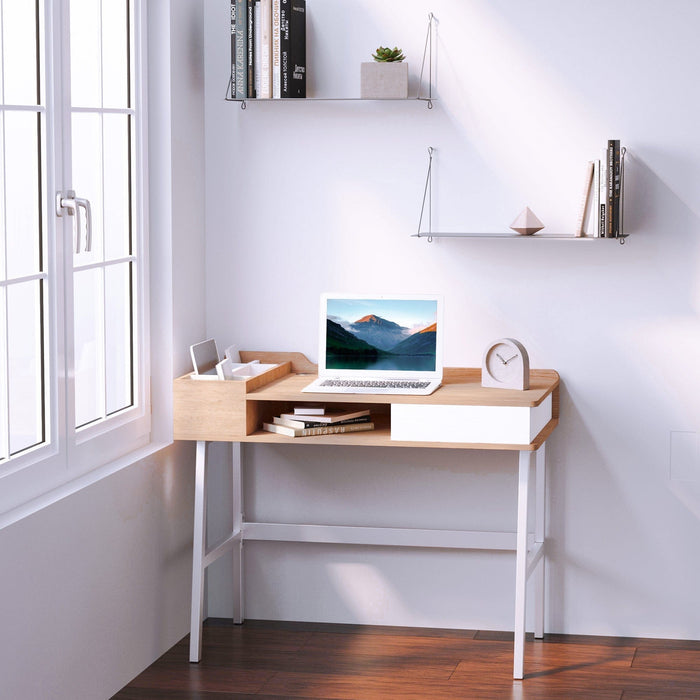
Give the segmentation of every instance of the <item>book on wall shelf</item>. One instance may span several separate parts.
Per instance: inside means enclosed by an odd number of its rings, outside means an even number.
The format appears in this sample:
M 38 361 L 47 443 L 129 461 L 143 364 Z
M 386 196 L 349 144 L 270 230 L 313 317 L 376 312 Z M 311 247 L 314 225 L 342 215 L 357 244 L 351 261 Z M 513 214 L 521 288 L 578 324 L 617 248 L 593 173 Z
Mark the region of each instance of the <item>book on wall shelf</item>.
M 230 88 L 228 94 L 232 100 L 295 98 L 306 98 L 306 0 L 230 0 L 231 63 Z
M 624 148 L 621 148 L 619 139 L 612 139 L 608 141 L 607 147 L 598 160 L 589 162 L 586 167 L 586 186 L 577 224 L 576 237 L 620 238 L 623 242 L 625 235 L 622 228 L 622 192 Z

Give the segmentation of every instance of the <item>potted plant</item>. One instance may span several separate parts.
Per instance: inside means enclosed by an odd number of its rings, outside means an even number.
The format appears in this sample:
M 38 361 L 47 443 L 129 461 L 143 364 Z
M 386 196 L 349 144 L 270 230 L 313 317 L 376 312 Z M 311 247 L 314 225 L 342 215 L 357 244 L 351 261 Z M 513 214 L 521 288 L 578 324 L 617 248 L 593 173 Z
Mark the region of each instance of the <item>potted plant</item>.
M 406 99 L 408 95 L 408 64 L 404 62 L 405 57 L 401 49 L 379 46 L 372 56 L 374 60 L 370 62 L 362 62 L 361 67 L 361 99 Z

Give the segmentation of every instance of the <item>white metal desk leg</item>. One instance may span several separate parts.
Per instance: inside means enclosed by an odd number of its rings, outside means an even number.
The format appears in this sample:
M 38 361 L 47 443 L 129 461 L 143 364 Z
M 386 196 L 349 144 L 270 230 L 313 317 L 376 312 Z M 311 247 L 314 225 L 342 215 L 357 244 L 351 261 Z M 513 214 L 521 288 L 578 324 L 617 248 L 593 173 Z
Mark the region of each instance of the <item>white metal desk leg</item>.
M 241 443 L 232 443 L 232 481 L 233 491 L 232 495 L 233 509 L 233 533 L 242 534 L 243 514 L 242 474 L 243 458 L 243 447 Z M 234 543 L 233 550 L 233 620 L 235 624 L 243 623 L 244 617 L 243 590 L 243 540 L 241 536 L 238 542 Z
M 535 543 L 544 543 L 545 539 L 546 517 L 546 459 L 545 444 L 542 444 L 535 454 L 535 492 L 536 496 L 535 517 Z M 544 637 L 545 576 L 545 557 L 543 554 L 534 572 L 535 604 L 535 638 L 540 639 Z
M 525 613 L 527 574 L 527 540 L 529 479 L 532 451 L 519 451 L 518 506 L 516 545 L 516 558 L 514 648 L 514 679 L 523 679 L 525 629 Z
M 189 660 L 196 663 L 201 660 L 201 646 L 205 572 L 204 561 L 206 545 L 206 451 L 207 443 L 199 440 L 196 445 L 196 462 L 194 516 L 193 557 L 190 639 L 190 651 Z

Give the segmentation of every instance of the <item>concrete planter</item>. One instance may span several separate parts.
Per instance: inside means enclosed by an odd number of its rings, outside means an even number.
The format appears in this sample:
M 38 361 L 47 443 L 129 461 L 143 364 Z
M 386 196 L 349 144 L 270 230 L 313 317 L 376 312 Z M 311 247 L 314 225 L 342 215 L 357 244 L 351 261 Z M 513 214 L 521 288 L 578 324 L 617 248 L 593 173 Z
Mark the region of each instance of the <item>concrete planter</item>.
M 362 62 L 361 67 L 361 99 L 406 99 L 408 95 L 408 64 L 404 62 Z

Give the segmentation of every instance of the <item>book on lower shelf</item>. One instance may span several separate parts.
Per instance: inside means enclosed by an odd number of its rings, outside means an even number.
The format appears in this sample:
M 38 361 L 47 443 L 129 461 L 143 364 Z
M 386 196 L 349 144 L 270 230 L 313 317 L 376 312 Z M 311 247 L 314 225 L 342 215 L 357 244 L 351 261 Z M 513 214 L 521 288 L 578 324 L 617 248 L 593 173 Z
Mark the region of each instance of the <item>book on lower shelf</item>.
M 282 413 L 280 417 L 288 420 L 307 421 L 314 421 L 329 424 L 339 423 L 362 417 L 367 417 L 371 414 L 369 409 L 361 409 L 357 410 L 353 409 L 351 410 L 326 410 L 321 414 L 315 414 L 311 413 L 307 415 L 295 412 L 291 413 Z
M 358 424 L 371 422 L 370 414 L 330 423 L 317 420 L 311 420 L 309 416 L 297 416 L 293 419 L 287 417 L 281 416 L 273 418 L 273 424 L 282 425 L 293 428 L 299 428 L 304 429 L 309 428 L 324 427 L 330 425 L 341 425 Z
M 263 423 L 263 430 L 291 437 L 303 437 L 369 431 L 375 428 L 374 423 L 370 420 L 366 420 L 361 422 L 355 422 L 351 421 L 331 424 L 322 424 L 316 427 L 302 428 L 296 428 L 277 423 Z
M 293 411 L 296 416 L 317 415 L 321 415 L 325 414 L 326 410 L 325 405 L 321 404 L 302 404 L 304 405 L 295 406 Z

